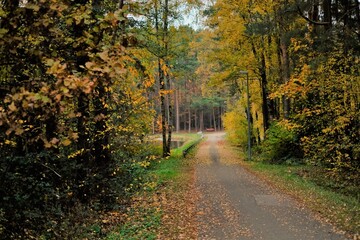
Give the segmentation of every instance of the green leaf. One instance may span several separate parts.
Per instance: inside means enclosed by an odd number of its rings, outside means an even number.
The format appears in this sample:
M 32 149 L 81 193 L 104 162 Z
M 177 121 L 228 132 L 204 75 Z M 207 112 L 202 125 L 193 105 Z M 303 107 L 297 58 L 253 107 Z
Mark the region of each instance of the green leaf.
M 2 38 L 8 31 L 8 29 L 2 28 L 0 28 L 0 38 Z
M 25 6 L 25 8 L 34 10 L 36 12 L 40 10 L 40 7 L 37 5 L 29 3 L 28 2 Z
M 0 9 L 0 17 L 6 17 L 7 13 L 1 8 Z

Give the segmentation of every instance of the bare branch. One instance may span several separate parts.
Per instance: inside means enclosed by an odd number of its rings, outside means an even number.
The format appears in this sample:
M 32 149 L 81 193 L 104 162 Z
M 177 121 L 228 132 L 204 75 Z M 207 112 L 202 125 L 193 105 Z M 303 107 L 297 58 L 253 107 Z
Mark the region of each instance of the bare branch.
M 50 170 L 54 173 L 60 178 L 63 177 L 53 169 L 48 166 L 44 165 L 46 164 L 40 163 L 41 165 Z
M 297 5 L 297 7 L 299 15 L 307 21 L 313 24 L 318 25 L 329 25 L 332 23 L 328 22 L 317 22 L 310 19 L 303 14 L 302 10 L 301 10 L 299 5 Z

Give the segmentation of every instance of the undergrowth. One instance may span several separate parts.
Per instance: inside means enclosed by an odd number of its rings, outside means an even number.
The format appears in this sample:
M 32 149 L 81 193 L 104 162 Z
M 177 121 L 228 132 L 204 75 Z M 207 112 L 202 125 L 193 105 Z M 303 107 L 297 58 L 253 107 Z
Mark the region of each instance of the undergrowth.
M 181 173 L 182 167 L 184 163 L 183 151 L 187 149 L 192 145 L 197 143 L 200 139 L 200 136 L 196 134 L 181 134 L 174 137 L 181 137 L 186 142 L 180 147 L 172 150 L 171 156 L 163 159 L 152 159 L 149 164 L 140 164 L 135 167 L 139 167 L 137 176 L 134 177 L 133 182 L 129 184 L 128 193 L 131 197 L 131 203 L 123 217 L 123 222 L 108 233 L 106 239 L 112 240 L 117 239 L 131 240 L 134 239 L 145 239 L 149 240 L 156 239 L 158 231 L 162 224 L 161 222 L 163 211 L 161 202 L 162 200 L 162 193 L 167 186 L 173 182 L 176 182 Z

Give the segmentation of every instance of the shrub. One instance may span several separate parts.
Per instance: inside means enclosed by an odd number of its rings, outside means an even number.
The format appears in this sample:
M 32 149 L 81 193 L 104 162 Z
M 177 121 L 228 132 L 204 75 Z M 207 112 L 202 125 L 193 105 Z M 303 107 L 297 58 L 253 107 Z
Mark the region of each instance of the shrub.
M 271 163 L 281 164 L 284 163 L 297 163 L 301 162 L 302 157 L 302 153 L 296 133 L 293 131 L 288 129 L 280 123 L 276 122 L 270 126 L 266 133 L 267 137 L 264 141 L 259 147 L 261 154 L 262 159 Z

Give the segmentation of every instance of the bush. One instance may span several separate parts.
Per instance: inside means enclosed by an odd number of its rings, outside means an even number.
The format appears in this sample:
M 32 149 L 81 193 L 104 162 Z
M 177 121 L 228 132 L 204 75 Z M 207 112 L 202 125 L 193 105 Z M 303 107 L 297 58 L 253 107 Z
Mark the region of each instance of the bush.
M 278 164 L 289 163 L 287 164 L 294 163 L 300 163 L 302 160 L 302 152 L 296 133 L 288 129 L 280 123 L 274 123 L 269 128 L 266 133 L 267 138 L 264 141 L 260 146 L 259 149 L 261 153 L 261 158 L 265 161 L 272 163 Z
M 319 166 L 327 170 L 329 176 L 332 180 L 336 180 L 342 182 L 346 182 L 346 184 L 357 185 L 360 183 L 359 173 L 360 165 L 360 143 L 360 137 L 358 133 L 360 124 L 360 118 L 350 116 L 348 117 L 344 114 L 343 118 L 347 120 L 345 124 L 339 124 L 339 117 L 334 116 L 332 119 L 328 120 L 323 118 L 317 121 L 324 120 L 320 123 L 325 127 L 317 131 L 307 132 L 306 135 L 301 138 L 301 145 L 308 163 L 312 165 Z

